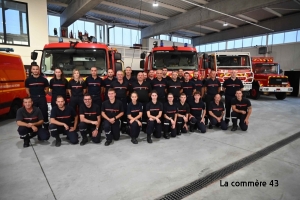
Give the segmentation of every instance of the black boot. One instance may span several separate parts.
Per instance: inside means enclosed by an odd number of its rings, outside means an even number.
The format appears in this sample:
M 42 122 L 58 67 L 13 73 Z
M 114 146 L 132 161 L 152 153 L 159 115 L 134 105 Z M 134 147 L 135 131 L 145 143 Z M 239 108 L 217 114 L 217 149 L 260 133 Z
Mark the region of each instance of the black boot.
M 80 143 L 81 146 L 86 145 L 84 144 L 88 143 L 88 139 L 86 135 L 82 135 L 82 141 Z
M 232 129 L 230 130 L 232 131 L 236 131 L 237 129 L 237 125 L 233 125 Z
M 205 125 L 209 124 L 208 123 L 208 117 L 205 117 Z
M 211 123 L 209 123 L 209 127 L 207 128 L 212 129 L 213 129 L 213 127 Z
M 133 144 L 138 144 L 138 140 L 137 142 L 136 138 L 132 138 L 131 141 Z
M 24 142 L 23 147 L 25 148 L 29 147 L 30 140 L 27 136 L 27 138 L 24 138 Z
M 194 128 L 194 124 L 191 124 L 190 127 L 190 132 L 194 132 L 195 131 Z
M 166 139 L 170 139 L 169 133 L 166 131 L 164 131 L 163 137 Z
M 148 143 L 152 143 L 151 135 L 149 134 L 147 134 L 147 141 Z
M 178 124 L 177 125 L 177 135 L 181 135 L 182 126 Z
M 58 135 L 56 138 L 56 142 L 55 146 L 58 147 L 62 146 L 61 145 L 61 139 Z
M 110 145 L 112 141 L 107 140 L 105 143 L 105 146 L 109 146 Z

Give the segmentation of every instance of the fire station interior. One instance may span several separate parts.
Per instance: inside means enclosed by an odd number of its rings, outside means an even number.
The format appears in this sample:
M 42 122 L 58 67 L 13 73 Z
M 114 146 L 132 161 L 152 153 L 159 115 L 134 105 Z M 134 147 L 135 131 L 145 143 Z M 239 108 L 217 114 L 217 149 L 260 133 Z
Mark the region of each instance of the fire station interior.
M 105 51 L 90 52 L 89 50 L 68 54 L 61 50 L 52 48 L 43 51 L 45 45 L 58 42 L 103 43 L 117 50 L 123 56 L 120 61 L 123 71 L 127 65 L 132 68 L 134 77 L 139 72 L 168 68 L 169 72 L 181 69 L 188 71 L 196 70 L 202 62 L 203 71 L 217 70 L 217 78 L 223 81 L 231 76 L 230 72 L 235 69 L 243 82 L 250 81 L 243 96 L 251 101 L 252 110 L 247 131 L 243 131 L 239 128 L 235 131 L 230 131 L 233 125 L 230 119 L 228 130 L 222 130 L 216 126 L 211 129 L 206 126 L 206 134 L 198 131 L 184 133 L 173 138 L 152 138 L 153 143 L 149 144 L 145 133 L 141 131 L 137 139 L 138 144 L 132 144 L 130 135 L 121 133 L 120 139 L 105 147 L 105 132 L 101 132 L 101 142 L 96 144 L 89 141 L 86 145 L 72 144 L 61 134 L 62 144 L 58 149 L 55 145 L 55 138 L 51 137 L 48 141 L 39 141 L 37 137 L 30 139 L 30 146 L 23 149 L 23 142 L 18 134 L 16 120 L 5 115 L 0 116 L 0 200 L 25 199 L 39 200 L 44 199 L 64 200 L 71 199 L 135 200 L 154 199 L 169 199 L 212 200 L 221 199 L 298 200 L 300 196 L 300 125 L 300 63 L 300 0 L 294 0 L 118 0 L 0 0 L 0 48 L 13 48 L 14 52 L 8 53 L 20 55 L 26 70 L 29 75 L 32 62 L 37 62 L 47 79 L 52 78 L 54 66 L 61 67 L 67 76 L 71 77 L 73 69 L 79 69 L 84 76 L 89 75 L 91 66 L 96 66 L 99 74 L 105 76 L 109 66 Z M 143 52 L 146 56 L 155 56 L 144 69 L 140 66 Z M 159 47 L 171 46 L 175 51 L 153 51 L 153 44 Z M 180 47 L 196 48 L 194 52 L 180 52 Z M 38 52 L 37 60 L 32 60 L 31 52 Z M 0 74 L 0 95 L 4 88 Z M 226 102 L 223 94 L 221 101 Z M 52 109 L 49 102 L 48 111 Z M 79 132 L 79 143 L 82 138 Z

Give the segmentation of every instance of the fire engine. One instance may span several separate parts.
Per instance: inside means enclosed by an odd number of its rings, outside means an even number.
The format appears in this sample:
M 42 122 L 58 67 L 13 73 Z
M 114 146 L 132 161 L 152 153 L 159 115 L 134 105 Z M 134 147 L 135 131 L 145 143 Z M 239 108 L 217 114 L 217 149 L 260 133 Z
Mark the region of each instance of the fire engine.
M 280 75 L 282 72 L 278 63 L 274 63 L 274 61 L 273 57 L 252 57 L 252 67 L 254 74 L 254 80 L 252 86 L 252 90 L 250 91 L 250 95 L 253 99 L 257 99 L 259 98 L 261 93 L 269 94 L 274 93 L 277 99 L 282 100 L 286 98 L 287 93 L 289 93 L 293 91 L 293 89 L 290 85 L 288 81 L 288 77 L 286 76 Z
M 79 70 L 82 77 L 84 78 L 90 75 L 90 68 L 94 66 L 97 67 L 99 76 L 102 78 L 106 78 L 107 72 L 108 69 L 112 69 L 115 71 L 122 70 L 123 66 L 121 59 L 121 55 L 116 49 L 108 47 L 106 44 L 98 43 L 94 37 L 91 41 L 83 42 L 77 41 L 63 42 L 63 38 L 59 38 L 59 42 L 50 43 L 45 45 L 43 50 L 36 50 L 31 53 L 31 58 L 34 62 L 36 60 L 38 55 L 37 51 L 41 51 L 42 55 L 40 64 L 41 68 L 41 73 L 50 81 L 54 73 L 53 69 L 56 67 L 60 67 L 63 71 L 68 81 L 72 78 L 72 72 L 75 68 Z M 47 97 L 47 102 L 50 103 L 51 101 L 51 93 Z

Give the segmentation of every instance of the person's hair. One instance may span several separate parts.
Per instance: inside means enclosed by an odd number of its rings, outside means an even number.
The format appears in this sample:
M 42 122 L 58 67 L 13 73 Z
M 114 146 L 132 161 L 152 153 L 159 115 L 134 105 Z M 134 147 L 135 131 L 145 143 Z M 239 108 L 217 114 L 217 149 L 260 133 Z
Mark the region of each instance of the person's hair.
M 171 74 L 176 73 L 178 74 L 178 71 L 175 70 L 171 72 L 173 73 Z
M 216 70 L 212 69 L 211 68 L 211 72 L 216 72 Z
M 167 96 L 172 95 L 174 97 L 173 93 L 168 93 Z
M 32 102 L 32 98 L 30 97 L 26 97 L 24 98 L 23 99 L 23 103 L 25 100 L 29 100 L 29 98 Z
M 143 72 L 138 72 L 137 75 L 140 74 L 144 75 L 143 74 Z
M 216 97 L 218 94 L 221 98 L 221 95 L 218 93 L 214 96 Z
M 186 96 L 186 94 L 185 93 L 181 93 L 180 96 Z
M 83 82 L 80 77 L 80 71 L 79 70 L 75 68 L 76 69 L 73 69 L 72 73 L 72 77 L 75 81 L 74 76 L 74 72 L 76 72 L 76 70 L 79 74 L 79 83 L 81 84 Z
M 116 91 L 112 88 L 110 88 L 109 87 L 108 92 L 114 92 Z
M 56 101 L 58 98 L 63 98 L 63 100 L 65 100 L 63 96 L 59 95 L 56 97 Z
M 150 93 L 150 95 L 154 94 L 154 93 L 158 95 L 157 91 L 156 90 L 152 90 Z
M 65 84 L 66 81 L 64 73 L 62 69 L 58 67 L 55 67 L 54 70 L 53 78 L 56 82 L 58 80 L 55 74 L 55 70 L 60 70 L 61 72 L 61 79 L 63 84 Z
M 178 71 L 182 70 L 183 72 L 183 69 L 181 67 Z
M 87 96 L 91 97 L 92 96 L 88 93 L 86 93 L 82 96 L 87 97 Z
M 109 70 L 113 71 L 113 69 L 108 69 L 109 72 Z
M 132 67 L 128 66 L 124 69 L 130 68 L 131 70 L 131 68 Z
M 130 95 L 131 98 L 132 94 L 135 94 L 138 98 L 138 96 L 137 92 L 133 91 Z
M 184 75 L 188 74 L 189 76 L 189 73 L 187 72 L 185 72 Z
M 162 69 L 167 69 L 167 67 L 163 67 Z
M 237 90 L 236 91 L 236 92 L 240 91 L 241 93 L 242 91 L 243 90 L 239 89 Z
M 196 95 L 200 95 L 201 97 L 201 95 L 200 91 L 195 91 L 194 96 Z
M 89 69 L 95 68 L 97 71 L 97 67 L 95 66 L 93 66 Z
M 124 75 L 123 71 L 121 70 L 119 70 L 115 73 L 118 74 L 120 72 Z

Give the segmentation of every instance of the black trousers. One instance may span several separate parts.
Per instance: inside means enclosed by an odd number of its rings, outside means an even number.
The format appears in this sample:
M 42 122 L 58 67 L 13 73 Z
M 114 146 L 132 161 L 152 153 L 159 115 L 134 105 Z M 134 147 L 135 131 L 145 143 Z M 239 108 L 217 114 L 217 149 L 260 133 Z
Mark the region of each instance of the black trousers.
M 43 126 L 47 131 L 49 127 L 48 112 L 48 107 L 47 103 L 46 98 L 44 95 L 38 96 L 32 95 L 31 97 L 33 101 L 33 106 L 38 107 L 41 111 L 43 116 L 44 122 Z
M 183 117 L 177 117 L 177 122 L 176 120 L 177 128 L 177 133 L 181 133 L 179 132 L 183 133 L 187 133 L 187 129 L 183 126 L 187 123 L 185 123 Z
M 60 95 L 52 94 L 51 100 L 51 104 L 52 108 L 58 105 L 56 103 L 57 96 L 63 96 L 63 97 L 65 101 L 65 105 L 67 105 L 67 102 L 66 95 Z
M 243 121 L 246 119 L 247 113 L 245 114 L 238 113 L 233 111 L 232 113 L 231 111 L 231 116 L 233 124 L 233 126 L 237 126 L 237 122 L 238 118 L 240 121 L 239 125 L 242 131 L 246 131 L 248 129 L 248 125 L 245 125 L 247 124 Z
M 100 94 L 98 95 L 91 95 L 92 99 L 92 103 L 93 103 L 99 106 L 101 110 L 102 102 Z
M 64 126 L 59 126 L 54 124 L 50 124 L 49 129 L 49 130 L 51 134 L 51 136 L 56 138 L 59 137 L 59 134 L 66 134 L 68 137 L 70 141 L 70 143 L 75 144 L 77 144 L 79 142 L 78 137 L 78 135 L 76 131 L 73 131 L 65 130 Z
M 199 119 L 194 118 L 196 117 L 192 117 L 190 120 L 190 125 L 195 127 L 195 125 L 198 129 L 199 130 L 203 133 L 207 132 L 206 131 L 206 127 L 204 123 L 202 121 L 201 123 L 201 118 Z
M 155 121 L 152 121 L 148 120 L 147 129 L 146 128 L 146 133 L 149 135 L 153 134 L 153 136 L 157 138 L 161 138 L 162 125 L 161 123 L 157 123 L 156 119 Z
M 222 118 L 221 122 L 218 122 L 217 119 L 211 116 L 210 117 L 210 121 L 211 125 L 216 126 L 220 126 L 222 130 L 227 130 L 228 128 L 227 122 L 226 124 L 225 122 Z
M 164 119 L 164 133 L 168 133 L 171 132 L 171 137 L 176 137 L 176 133 L 177 129 L 176 131 L 176 125 L 173 129 L 172 126 L 171 121 L 167 119 Z
M 209 108 L 210 102 L 214 100 L 214 96 L 212 95 L 207 94 L 205 97 L 206 109 L 206 116 L 209 117 Z
M 191 95 L 187 95 L 186 103 L 187 102 L 189 104 L 194 101 L 194 97 Z
M 100 143 L 101 141 L 101 133 L 99 129 L 97 136 L 92 136 L 92 132 L 96 129 L 96 126 L 95 125 L 82 122 L 80 122 L 79 125 L 79 130 L 82 136 L 85 137 L 86 137 L 88 133 L 90 133 L 92 142 L 96 143 Z
M 130 124 L 129 120 L 128 119 L 128 123 L 130 130 L 130 137 L 133 138 L 138 138 L 139 136 L 141 127 L 140 127 L 136 121 L 134 121 L 134 122 Z
M 235 96 L 225 95 L 225 106 L 226 112 L 225 117 L 225 121 L 227 124 L 230 120 L 231 106 L 231 101 L 234 97 Z
M 124 115 L 120 118 L 121 122 L 121 127 L 126 127 L 127 123 L 127 99 L 126 97 L 124 98 L 116 98 L 121 101 L 123 105 Z
M 50 135 L 48 131 L 41 127 L 36 127 L 38 128 L 37 132 L 33 132 L 32 128 L 25 127 L 23 126 L 19 126 L 17 130 L 19 134 L 21 139 L 25 139 L 29 137 L 28 136 L 31 138 L 36 136 L 37 135 L 40 140 L 48 140 L 50 137 Z
M 72 108 L 73 106 L 73 108 L 77 113 L 77 111 L 79 108 L 82 103 L 83 105 L 83 96 L 71 96 L 69 104 Z
M 119 140 L 120 136 L 120 122 L 121 121 L 117 120 L 112 124 L 108 121 L 104 119 L 103 123 L 103 127 L 106 135 L 106 140 L 109 141 L 115 140 L 115 141 Z

